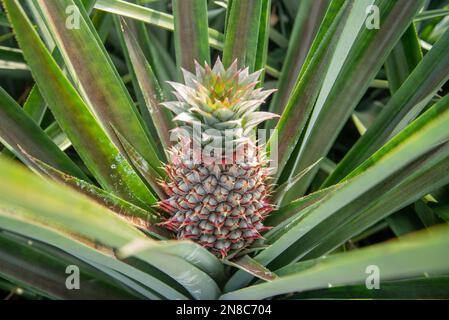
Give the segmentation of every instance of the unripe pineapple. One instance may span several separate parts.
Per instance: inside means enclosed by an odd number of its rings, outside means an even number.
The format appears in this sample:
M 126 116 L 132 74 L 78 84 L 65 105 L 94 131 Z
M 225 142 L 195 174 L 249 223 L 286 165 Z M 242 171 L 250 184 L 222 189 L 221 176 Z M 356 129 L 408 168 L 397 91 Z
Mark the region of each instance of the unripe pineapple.
M 183 70 L 185 84 L 172 83 L 177 101 L 162 104 L 176 114 L 175 120 L 184 124 L 177 130 L 181 148 L 173 148 L 170 152 L 169 164 L 165 166 L 170 181 L 161 183 L 168 197 L 159 204 L 161 208 L 170 214 L 170 218 L 162 224 L 177 233 L 178 239 L 190 239 L 199 243 L 218 256 L 224 258 L 230 253 L 243 249 L 262 237 L 260 233 L 267 229 L 262 222 L 267 215 L 273 208 L 269 201 L 269 174 L 264 155 L 256 145 L 254 130 L 259 123 L 277 116 L 271 113 L 255 111 L 272 92 L 256 88 L 261 71 L 249 74 L 248 69 L 238 70 L 236 61 L 226 70 L 218 58 L 212 70 L 207 64 L 204 68 L 196 63 L 196 75 Z

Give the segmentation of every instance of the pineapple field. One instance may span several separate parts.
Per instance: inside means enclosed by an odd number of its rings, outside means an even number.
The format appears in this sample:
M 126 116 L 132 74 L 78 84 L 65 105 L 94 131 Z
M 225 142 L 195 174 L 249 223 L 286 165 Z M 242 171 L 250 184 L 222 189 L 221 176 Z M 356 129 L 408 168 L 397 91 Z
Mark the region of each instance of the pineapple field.
M 7 300 L 99 299 L 200 300 L 410 299 L 449 299 L 449 0 L 0 0 L 0 298 Z M 180 314 L 208 314 L 210 309 L 181 305 Z M 255 305 L 255 310 L 272 313 L 269 305 Z M 229 312 L 245 311 L 228 306 Z

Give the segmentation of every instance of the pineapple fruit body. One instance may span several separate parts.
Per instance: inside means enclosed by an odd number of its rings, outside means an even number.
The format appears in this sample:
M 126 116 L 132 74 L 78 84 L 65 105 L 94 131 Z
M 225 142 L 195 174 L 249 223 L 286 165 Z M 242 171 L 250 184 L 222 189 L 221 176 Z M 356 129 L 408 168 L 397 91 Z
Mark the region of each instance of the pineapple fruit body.
M 169 163 L 165 166 L 169 179 L 161 183 L 168 197 L 158 204 L 170 217 L 162 224 L 176 233 L 178 239 L 189 239 L 199 243 L 218 256 L 224 258 L 229 254 L 248 247 L 256 240 L 262 238 L 261 233 L 267 229 L 263 224 L 263 219 L 274 209 L 269 200 L 269 171 L 264 155 L 256 145 L 254 129 L 262 121 L 273 118 L 275 114 L 255 111 L 271 92 L 255 89 L 260 72 L 249 74 L 248 69 L 238 70 L 236 61 L 226 70 L 218 59 L 213 68 L 196 66 L 196 75 L 183 70 L 185 84 L 171 83 L 178 101 L 168 102 L 163 104 L 177 115 L 175 119 L 184 124 L 176 130 L 180 144 L 170 151 Z

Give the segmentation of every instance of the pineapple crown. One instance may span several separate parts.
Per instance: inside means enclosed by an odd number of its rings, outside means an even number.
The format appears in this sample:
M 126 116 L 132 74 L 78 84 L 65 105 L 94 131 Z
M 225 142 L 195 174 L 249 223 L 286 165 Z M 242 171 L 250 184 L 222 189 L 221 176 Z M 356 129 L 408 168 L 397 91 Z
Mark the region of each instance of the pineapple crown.
M 247 137 L 259 123 L 279 116 L 273 113 L 256 111 L 265 100 L 274 90 L 264 90 L 256 88 L 262 69 L 250 74 L 248 68 L 238 69 L 236 59 L 226 70 L 219 57 L 212 68 L 206 63 L 204 68 L 195 61 L 195 74 L 183 69 L 182 70 L 185 84 L 173 82 L 168 82 L 174 89 L 174 94 L 179 101 L 161 103 L 176 115 L 175 120 L 191 125 L 200 124 L 204 130 L 215 129 L 221 131 L 228 129 L 244 129 L 235 138 Z

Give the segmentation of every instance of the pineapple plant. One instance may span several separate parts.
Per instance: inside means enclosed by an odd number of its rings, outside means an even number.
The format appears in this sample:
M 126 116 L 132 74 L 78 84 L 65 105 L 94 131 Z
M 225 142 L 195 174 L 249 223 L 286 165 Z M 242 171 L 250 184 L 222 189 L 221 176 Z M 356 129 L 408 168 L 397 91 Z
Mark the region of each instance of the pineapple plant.
M 8 299 L 269 299 L 350 298 L 449 298 L 448 216 L 449 150 L 449 37 L 447 1 L 401 0 L 237 0 L 217 1 L 195 0 L 152 1 L 144 0 L 0 0 L 0 274 L 0 295 Z M 371 272 L 380 272 L 380 278 L 369 283 Z M 79 281 L 67 276 L 77 269 Z
M 181 137 L 183 146 L 188 146 L 171 152 L 170 164 L 165 167 L 171 182 L 162 184 L 168 198 L 162 201 L 160 206 L 172 216 L 163 224 L 168 228 L 177 232 L 177 238 L 194 240 L 223 258 L 230 252 L 245 248 L 262 237 L 260 233 L 266 230 L 262 221 L 274 209 L 268 200 L 269 195 L 268 180 L 269 174 L 264 155 L 257 151 L 256 142 L 251 135 L 253 128 L 263 121 L 275 117 L 274 113 L 254 112 L 271 92 L 255 88 L 260 72 L 248 73 L 248 69 L 237 70 L 237 60 L 226 70 L 219 58 L 212 69 L 206 64 L 205 69 L 196 63 L 196 76 L 183 69 L 185 85 L 173 83 L 178 101 L 163 103 L 184 125 Z M 196 124 L 201 129 L 204 125 L 204 133 L 198 132 L 195 136 L 194 129 L 187 124 Z M 210 145 L 215 146 L 209 153 L 205 152 Z

